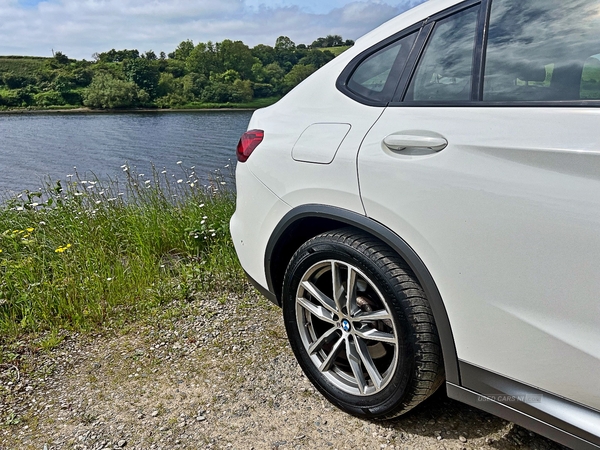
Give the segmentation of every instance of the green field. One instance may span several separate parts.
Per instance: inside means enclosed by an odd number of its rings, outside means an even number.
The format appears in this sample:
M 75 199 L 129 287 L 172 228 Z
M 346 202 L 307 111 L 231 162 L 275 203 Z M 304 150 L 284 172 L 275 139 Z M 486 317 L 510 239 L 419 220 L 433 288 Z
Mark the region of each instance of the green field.
M 332 52 L 336 57 L 338 56 L 345 51 L 351 47 L 349 46 L 337 46 L 339 47 L 334 47 L 320 48 L 319 50 L 325 51 L 326 50 Z
M 29 76 L 42 67 L 46 61 L 50 60 L 52 58 L 31 57 L 9 56 L 0 56 L 0 74 L 7 72 L 11 72 L 21 76 Z

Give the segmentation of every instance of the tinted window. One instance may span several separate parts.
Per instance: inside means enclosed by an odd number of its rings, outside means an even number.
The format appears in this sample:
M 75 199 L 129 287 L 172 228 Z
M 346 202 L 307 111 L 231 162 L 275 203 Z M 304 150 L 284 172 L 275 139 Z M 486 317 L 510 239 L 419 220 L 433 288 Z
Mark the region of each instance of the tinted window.
M 478 11 L 479 7 L 475 6 L 437 22 L 412 80 L 405 100 L 422 101 L 466 101 L 470 100 L 472 69 Z
M 600 53 L 589 58 L 584 65 L 580 93 L 580 99 L 600 99 Z
M 378 101 L 389 100 L 395 88 L 407 57 L 415 39 L 416 33 L 414 33 L 381 49 L 367 58 L 357 66 L 347 84 L 348 88 L 352 91 L 360 95 L 369 99 Z
M 490 21 L 484 82 L 484 100 L 495 101 L 540 101 L 600 99 L 599 69 L 600 39 L 600 5 L 597 0 L 519 0 L 493 0 Z

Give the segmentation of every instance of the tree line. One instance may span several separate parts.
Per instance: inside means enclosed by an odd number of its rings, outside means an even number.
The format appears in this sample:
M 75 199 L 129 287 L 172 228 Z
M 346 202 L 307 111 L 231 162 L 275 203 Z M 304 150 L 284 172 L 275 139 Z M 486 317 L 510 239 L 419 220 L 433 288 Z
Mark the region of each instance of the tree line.
M 152 107 L 167 108 L 199 103 L 248 103 L 258 99 L 282 96 L 315 71 L 334 58 L 334 53 L 323 48 L 354 44 L 336 35 L 317 39 L 312 45 L 296 44 L 288 37 L 280 36 L 273 46 L 261 44 L 251 48 L 241 41 L 203 42 L 195 44 L 190 40 L 182 41 L 173 52 L 157 54 L 151 50 L 141 53 L 137 50 L 111 50 L 93 55 L 93 61 L 71 59 L 61 52 L 54 53 L 53 58 L 42 59 L 35 70 L 5 70 L 0 75 L 0 107 L 43 107 L 69 105 L 82 105 L 94 108 L 111 108 Z

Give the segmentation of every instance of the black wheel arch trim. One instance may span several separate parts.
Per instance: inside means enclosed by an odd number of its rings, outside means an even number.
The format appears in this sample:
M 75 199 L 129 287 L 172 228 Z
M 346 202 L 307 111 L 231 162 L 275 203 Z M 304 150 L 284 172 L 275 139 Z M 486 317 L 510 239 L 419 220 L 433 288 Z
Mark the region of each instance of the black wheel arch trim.
M 333 220 L 365 231 L 384 242 L 401 256 L 415 274 L 421 285 L 430 303 L 441 342 L 446 381 L 460 386 L 460 375 L 458 361 L 454 339 L 446 309 L 434 279 L 421 259 L 413 249 L 399 236 L 391 230 L 380 223 L 368 217 L 352 211 L 336 207 L 314 204 L 298 206 L 288 212 L 274 229 L 266 248 L 264 264 L 269 293 L 275 293 L 279 291 L 274 288 L 272 278 L 272 260 L 275 248 L 286 231 L 295 223 L 303 219 L 315 218 Z M 277 297 L 277 303 L 281 305 L 281 299 Z

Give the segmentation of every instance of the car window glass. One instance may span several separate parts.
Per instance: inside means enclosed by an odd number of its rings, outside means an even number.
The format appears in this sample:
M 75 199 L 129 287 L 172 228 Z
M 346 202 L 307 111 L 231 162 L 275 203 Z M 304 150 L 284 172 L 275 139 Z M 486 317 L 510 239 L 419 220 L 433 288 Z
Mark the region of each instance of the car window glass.
M 430 37 L 412 80 L 405 100 L 411 101 L 466 101 L 470 100 L 472 69 L 478 11 L 478 5 L 451 16 L 437 22 Z
M 599 69 L 600 65 L 600 7 L 597 0 L 574 0 L 567 2 L 560 0 L 493 0 L 492 5 L 486 55 L 483 100 L 492 101 L 543 101 L 600 99 Z
M 392 76 L 393 69 L 402 69 L 398 66 L 403 66 L 414 41 L 416 32 L 387 46 L 373 54 L 360 63 L 353 73 L 349 80 L 347 85 L 350 90 L 362 96 L 370 99 L 379 101 L 389 99 L 390 93 L 383 93 L 386 85 L 397 83 L 400 73 L 396 70 L 396 76 Z
M 587 59 L 583 67 L 582 80 L 580 90 L 580 99 L 600 99 L 600 53 Z

